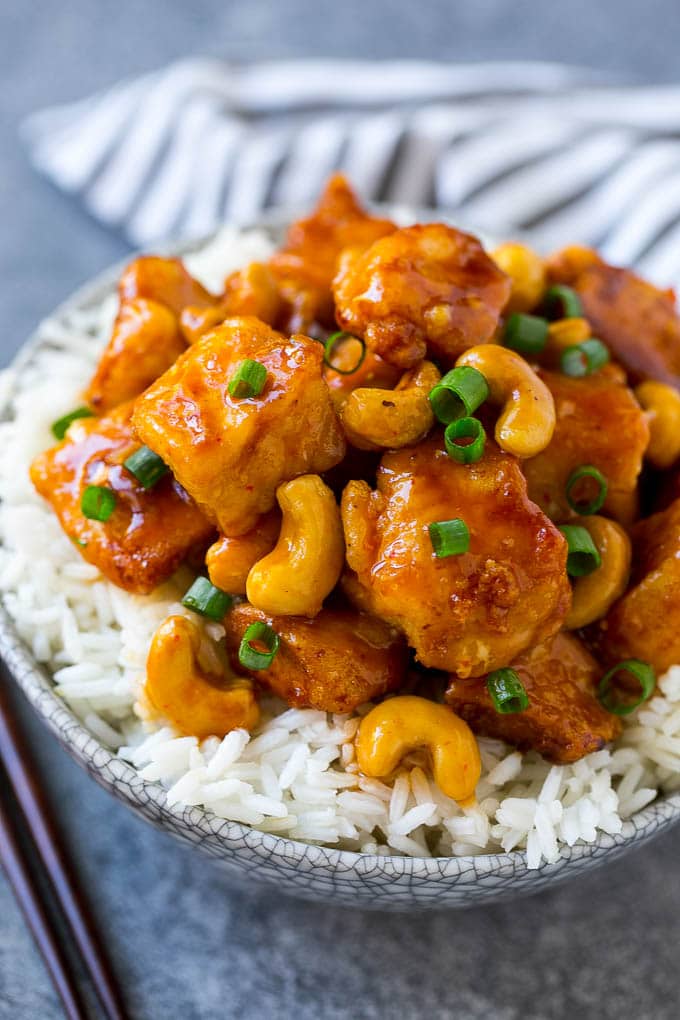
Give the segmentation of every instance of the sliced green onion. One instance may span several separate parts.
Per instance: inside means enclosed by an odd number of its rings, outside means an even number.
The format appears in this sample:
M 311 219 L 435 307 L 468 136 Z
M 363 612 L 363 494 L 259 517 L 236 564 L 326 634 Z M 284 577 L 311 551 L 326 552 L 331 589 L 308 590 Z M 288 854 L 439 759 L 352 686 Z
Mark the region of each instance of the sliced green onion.
M 240 365 L 228 385 L 228 391 L 231 396 L 237 398 L 250 398 L 258 396 L 262 391 L 266 382 L 267 370 L 262 363 L 247 358 Z
M 471 366 L 459 366 L 447 372 L 429 394 L 430 403 L 434 414 L 442 424 L 448 424 L 457 419 L 472 415 L 477 408 L 489 398 L 489 387 L 483 374 Z
M 470 544 L 470 533 L 464 520 L 458 518 L 445 521 L 433 522 L 428 525 L 428 529 L 431 542 L 435 555 L 439 558 L 444 558 L 453 555 L 458 555 L 468 552 Z
M 578 378 L 592 374 L 609 362 L 610 356 L 607 348 L 599 339 L 591 338 L 579 344 L 573 345 L 565 349 L 561 356 L 560 364 L 562 372 L 569 376 Z
M 605 709 L 610 713 L 621 716 L 628 715 L 651 696 L 656 686 L 656 675 L 651 665 L 637 659 L 629 659 L 621 662 L 608 671 L 601 679 L 598 689 L 598 699 Z M 626 690 L 624 685 L 617 686 L 615 682 L 617 676 L 622 673 L 630 675 L 637 680 L 640 686 L 640 694 L 636 696 Z
M 170 470 L 159 455 L 146 446 L 142 446 L 123 461 L 123 466 L 134 476 L 144 489 L 150 489 Z
M 74 410 L 55 421 L 51 426 L 51 430 L 56 439 L 63 440 L 68 429 L 71 423 L 77 419 L 93 417 L 95 413 L 89 408 L 84 406 Z
M 472 417 L 465 417 L 451 422 L 446 428 L 444 434 L 445 447 L 450 458 L 464 464 L 474 463 L 482 458 L 485 448 L 486 434 L 481 422 L 477 419 Z M 461 443 L 460 440 L 472 440 L 467 443 Z
M 87 547 L 87 540 L 82 539 L 75 536 L 69 536 L 74 544 L 79 547 L 83 548 Z
M 567 565 L 567 573 L 573 577 L 581 577 L 591 574 L 601 566 L 601 557 L 589 532 L 584 527 L 576 525 L 563 525 L 558 527 L 567 541 L 568 546 Z
M 330 335 L 325 342 L 324 347 L 324 362 L 334 371 L 342 375 L 349 375 L 355 373 L 362 366 L 366 353 L 366 348 L 363 340 L 351 334 L 342 331 L 338 331 Z M 333 355 L 337 346 L 347 340 L 355 340 L 361 347 L 356 364 L 347 369 L 343 369 L 334 364 L 332 360 Z
M 257 621 L 249 626 L 245 632 L 239 648 L 238 656 L 240 664 L 245 668 L 251 670 L 260 670 L 268 668 L 271 664 L 280 646 L 280 639 L 272 627 L 262 621 Z M 263 651 L 253 647 L 253 642 L 264 644 L 267 650 Z
M 495 709 L 500 714 L 516 714 L 524 711 L 529 707 L 530 702 L 522 681 L 516 671 L 510 668 L 502 668 L 489 674 L 487 678 L 487 688 Z
M 232 605 L 233 601 L 231 596 L 215 586 L 205 577 L 199 576 L 194 582 L 181 600 L 182 605 L 201 615 L 218 622 L 222 621 L 225 615 Z
M 89 519 L 104 522 L 110 518 L 116 506 L 116 495 L 111 489 L 103 486 L 89 485 L 84 489 L 81 499 L 81 510 L 84 516 Z
M 514 313 L 508 319 L 505 326 L 503 341 L 505 346 L 524 355 L 535 355 L 541 353 L 545 348 L 548 337 L 548 322 L 545 318 L 521 313 Z
M 580 515 L 585 516 L 595 514 L 601 509 L 605 502 L 607 496 L 608 484 L 604 475 L 594 465 L 582 465 L 572 472 L 566 484 L 566 497 L 570 508 Z M 593 498 L 589 501 L 578 500 L 573 494 L 573 490 L 586 479 L 594 481 L 597 486 L 597 491 Z
M 575 290 L 567 286 L 558 284 L 550 287 L 546 292 L 543 299 L 542 309 L 547 318 L 552 320 L 566 318 L 582 317 L 583 313 L 583 306 L 579 296 Z

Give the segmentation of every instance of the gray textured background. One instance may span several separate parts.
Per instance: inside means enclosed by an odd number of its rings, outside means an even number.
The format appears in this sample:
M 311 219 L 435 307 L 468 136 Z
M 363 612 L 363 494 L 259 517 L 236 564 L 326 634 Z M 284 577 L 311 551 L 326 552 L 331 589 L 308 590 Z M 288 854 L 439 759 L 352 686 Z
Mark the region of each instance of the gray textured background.
M 62 821 L 105 933 L 134 1018 L 146 1020 L 206 1020 L 217 1016 L 309 1020 L 441 1017 L 530 1020 L 574 1017 L 664 1020 L 680 1016 L 680 983 L 677 960 L 680 908 L 679 831 L 589 877 L 515 904 L 426 917 L 390 917 L 302 904 L 250 885 L 232 886 L 208 862 L 139 821 L 86 778 L 33 719 L 28 721 L 53 795 L 60 800 Z M 6 361 L 37 321 L 81 282 L 125 253 L 126 247 L 29 171 L 15 133 L 21 116 L 48 103 L 77 98 L 116 79 L 194 52 L 239 59 L 317 55 L 377 57 L 410 56 L 460 60 L 503 59 L 555 59 L 604 68 L 641 80 L 677 80 L 680 7 L 676 0 L 574 0 L 568 5 L 523 0 L 372 0 L 328 4 L 327 0 L 195 0 L 171 3 L 127 0 L 64 0 L 60 3 L 0 1 L 0 278 L 2 282 L 2 363 Z M 4 880 L 0 874 L 0 1020 L 52 1020 L 62 1015 Z

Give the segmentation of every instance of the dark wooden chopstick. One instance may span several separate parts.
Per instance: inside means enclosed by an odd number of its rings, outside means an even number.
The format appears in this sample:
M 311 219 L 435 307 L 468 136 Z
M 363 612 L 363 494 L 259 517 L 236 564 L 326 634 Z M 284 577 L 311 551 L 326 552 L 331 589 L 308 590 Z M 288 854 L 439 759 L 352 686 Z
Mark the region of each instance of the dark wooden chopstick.
M 14 892 L 27 924 L 39 949 L 69 1020 L 87 1020 L 87 1012 L 74 974 L 62 947 L 60 935 L 35 884 L 21 843 L 15 814 L 10 807 L 8 793 L 9 781 L 4 769 L 0 769 L 0 861 Z
M 3 798 L 1 847 L 8 876 L 46 962 L 69 1017 L 87 1017 L 85 1012 L 69 1012 L 70 1008 L 82 1010 L 82 1002 L 65 954 L 53 937 L 56 929 L 22 849 L 22 843 L 30 843 L 47 878 L 56 904 L 70 931 L 83 963 L 83 968 L 99 998 L 107 1020 L 127 1020 L 125 1009 L 90 911 L 79 888 L 37 776 L 37 771 L 20 728 L 9 690 L 10 681 L 4 670 L 0 680 L 0 761 L 4 770 L 2 788 L 15 798 L 18 811 L 11 811 L 6 792 Z M 25 829 L 23 838 L 18 830 L 23 821 Z

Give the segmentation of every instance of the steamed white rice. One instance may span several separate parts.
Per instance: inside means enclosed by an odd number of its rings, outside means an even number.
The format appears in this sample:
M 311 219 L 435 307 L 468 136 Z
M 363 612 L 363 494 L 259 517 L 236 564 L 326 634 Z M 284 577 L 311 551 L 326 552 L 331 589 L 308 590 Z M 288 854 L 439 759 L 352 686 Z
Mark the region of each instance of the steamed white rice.
M 483 768 L 475 809 L 462 810 L 439 791 L 429 775 L 425 760 L 412 755 L 391 783 L 360 777 L 354 761 L 353 739 L 362 713 L 331 715 L 315 710 L 292 710 L 274 699 L 264 701 L 262 723 L 252 735 L 240 730 L 202 743 L 139 719 L 134 707 L 144 680 L 146 654 L 154 630 L 169 613 L 185 613 L 178 601 L 192 578 L 183 571 L 151 596 L 133 596 L 113 586 L 79 556 L 48 506 L 34 493 L 26 471 L 33 456 L 52 443 L 50 423 L 80 403 L 79 395 L 108 336 L 115 309 L 114 297 L 99 307 L 42 323 L 41 333 L 49 343 L 15 381 L 9 372 L 2 379 L 4 395 L 17 382 L 12 402 L 13 421 L 0 424 L 0 592 L 20 634 L 37 659 L 51 670 L 57 691 L 94 735 L 135 767 L 144 778 L 164 784 L 170 807 L 203 806 L 221 817 L 304 841 L 372 853 L 423 856 L 470 855 L 526 847 L 530 868 L 557 859 L 561 845 L 595 841 L 599 832 L 618 833 L 624 820 L 652 801 L 659 791 L 680 787 L 680 667 L 673 667 L 660 682 L 661 693 L 628 719 L 623 736 L 613 748 L 597 752 L 571 766 L 550 766 L 533 753 L 523 755 L 496 740 L 480 739 Z M 192 272 L 216 291 L 227 271 L 270 253 L 270 242 L 264 234 L 226 232 L 187 261 Z M 218 625 L 208 624 L 205 631 L 216 640 L 223 634 Z

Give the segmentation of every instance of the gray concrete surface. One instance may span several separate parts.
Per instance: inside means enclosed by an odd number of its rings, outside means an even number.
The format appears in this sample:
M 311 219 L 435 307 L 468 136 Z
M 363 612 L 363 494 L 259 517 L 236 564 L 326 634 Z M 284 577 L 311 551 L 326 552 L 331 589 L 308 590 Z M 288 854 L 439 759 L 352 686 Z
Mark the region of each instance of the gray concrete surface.
M 232 886 L 205 860 L 148 827 L 93 784 L 25 711 L 63 826 L 102 925 L 134 1019 L 210 1020 L 214 1017 L 293 1020 L 452 1017 L 475 1020 L 561 1020 L 577 1016 L 621 1020 L 670 1020 L 680 1015 L 680 979 L 676 960 L 680 922 L 680 830 L 587 878 L 515 904 L 427 917 L 391 917 L 297 903 L 251 884 Z M 0 303 L 0 361 L 4 363 L 43 314 L 84 280 L 125 253 L 126 247 L 29 171 L 15 133 L 21 116 L 50 102 L 70 99 L 187 53 L 207 53 L 241 59 L 309 55 L 410 56 L 466 60 L 512 58 L 557 59 L 604 68 L 643 80 L 676 79 L 680 8 L 675 0 L 536 3 L 529 0 L 444 0 L 307 3 L 302 0 L 194 0 L 190 3 L 66 0 L 60 3 L 0 1 Z M 5 882 L 0 874 L 0 1020 L 52 1020 L 62 1014 Z

